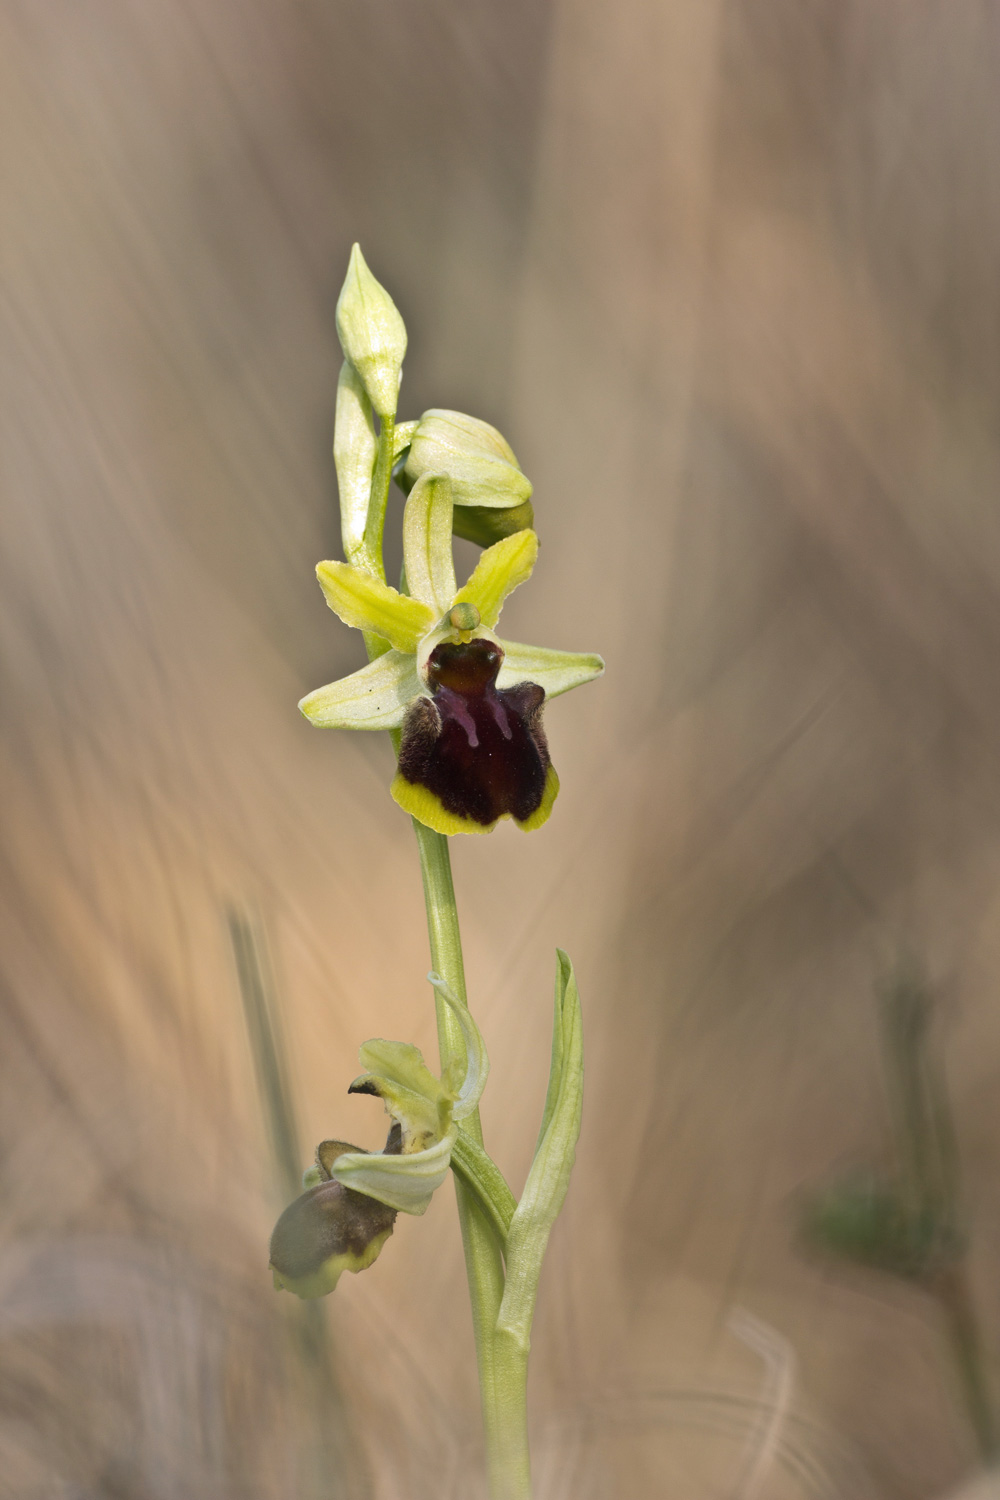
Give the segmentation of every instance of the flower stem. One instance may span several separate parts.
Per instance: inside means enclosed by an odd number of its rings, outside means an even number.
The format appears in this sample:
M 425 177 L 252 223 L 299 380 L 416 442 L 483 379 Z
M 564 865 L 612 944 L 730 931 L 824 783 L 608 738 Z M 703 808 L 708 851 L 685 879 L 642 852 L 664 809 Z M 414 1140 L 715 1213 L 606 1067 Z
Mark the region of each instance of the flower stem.
M 479 1373 L 491 1500 L 531 1500 L 526 1404 L 527 1352 L 497 1332 L 496 1325 L 504 1288 L 503 1258 L 495 1222 L 462 1174 L 454 1175 L 470 1295 Z M 462 948 L 447 838 L 413 820 L 421 863 L 432 964 L 461 1002 L 467 1003 Z M 445 1003 L 437 997 L 437 1020 L 442 1067 L 456 1057 L 465 1058 L 460 1028 Z M 463 1129 L 477 1147 L 483 1144 L 478 1110 L 463 1123 Z
M 385 572 L 382 556 L 382 542 L 387 504 L 392 475 L 395 420 L 393 414 L 385 414 L 380 417 L 380 426 L 375 467 L 365 530 L 364 547 L 376 573 L 384 582 Z

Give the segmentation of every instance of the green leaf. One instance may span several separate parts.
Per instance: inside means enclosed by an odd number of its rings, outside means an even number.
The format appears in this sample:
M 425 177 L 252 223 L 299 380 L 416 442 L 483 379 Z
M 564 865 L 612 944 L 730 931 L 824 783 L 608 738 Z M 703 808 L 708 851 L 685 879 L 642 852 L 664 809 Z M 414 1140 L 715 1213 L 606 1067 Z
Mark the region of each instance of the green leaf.
M 574 653 L 500 640 L 505 656 L 496 684 L 502 689 L 527 681 L 538 683 L 545 691 L 547 699 L 560 695 L 603 674 L 605 667 L 603 659 L 596 654 Z
M 549 1083 L 538 1145 L 525 1187 L 508 1232 L 506 1258 L 506 1284 L 496 1326 L 498 1332 L 510 1336 L 523 1350 L 527 1351 L 541 1267 L 551 1228 L 563 1204 L 575 1156 L 582 1109 L 583 1069 L 582 1021 L 578 991 L 571 963 L 565 953 L 558 949 L 552 1053 Z
M 394 729 L 401 726 L 410 703 L 423 691 L 412 655 L 395 650 L 388 651 L 353 674 L 313 691 L 299 702 L 300 711 L 314 726 L 362 730 Z
M 438 619 L 450 609 L 456 590 L 456 583 L 452 550 L 452 504 L 451 481 L 443 475 L 425 475 L 415 485 L 406 503 L 403 522 L 403 554 L 408 593 L 431 608 Z

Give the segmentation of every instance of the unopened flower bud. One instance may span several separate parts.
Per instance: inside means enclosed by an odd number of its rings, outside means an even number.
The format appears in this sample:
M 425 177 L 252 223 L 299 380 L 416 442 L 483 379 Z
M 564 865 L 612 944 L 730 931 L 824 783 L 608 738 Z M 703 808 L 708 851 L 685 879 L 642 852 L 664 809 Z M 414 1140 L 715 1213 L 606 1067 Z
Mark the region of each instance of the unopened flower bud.
M 433 408 L 422 415 L 412 439 L 404 473 L 411 486 L 422 474 L 446 474 L 451 480 L 455 508 L 468 506 L 502 509 L 521 506 L 530 499 L 533 486 L 521 470 L 513 451 L 499 432 L 488 423 L 462 413 Z
M 395 415 L 403 360 L 407 345 L 405 324 L 389 294 L 368 269 L 359 247 L 356 243 L 352 249 L 348 270 L 336 308 L 336 326 L 345 357 L 356 371 L 376 412 L 382 417 Z

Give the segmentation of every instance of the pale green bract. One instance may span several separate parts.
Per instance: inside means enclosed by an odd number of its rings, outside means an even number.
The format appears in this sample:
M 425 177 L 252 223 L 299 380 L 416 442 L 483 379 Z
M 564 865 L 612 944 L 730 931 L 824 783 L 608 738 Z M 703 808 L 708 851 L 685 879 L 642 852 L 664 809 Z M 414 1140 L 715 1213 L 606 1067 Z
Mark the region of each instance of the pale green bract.
M 404 565 L 409 595 L 402 594 L 351 563 L 322 562 L 316 572 L 330 607 L 347 623 L 390 642 L 391 649 L 355 673 L 312 692 L 298 705 L 305 716 L 317 727 L 374 730 L 399 729 L 413 700 L 426 692 L 424 673 L 430 652 L 444 639 L 496 638 L 505 654 L 496 685 L 502 689 L 527 681 L 538 683 L 549 699 L 600 676 L 605 665 L 599 656 L 520 644 L 492 636 L 506 597 L 531 575 L 537 555 L 537 537 L 532 530 L 519 531 L 483 551 L 472 574 L 460 590 L 456 590 L 451 541 L 453 498 L 450 478 L 440 475 L 424 475 L 416 482 L 405 507 L 403 531 Z M 479 613 L 481 626 L 470 632 L 458 632 L 448 619 L 451 608 L 460 603 L 471 603 Z
M 417 1048 L 411 1044 L 376 1039 L 363 1044 L 359 1056 L 368 1070 L 352 1084 L 352 1090 L 374 1093 L 381 1097 L 389 1116 L 401 1125 L 402 1154 L 343 1152 L 331 1163 L 330 1174 L 343 1185 L 403 1212 L 422 1216 L 448 1172 L 459 1123 L 477 1108 L 490 1069 L 482 1037 L 468 1009 L 435 972 L 427 977 L 457 1019 L 465 1047 L 465 1075 L 460 1079 L 434 1077 Z

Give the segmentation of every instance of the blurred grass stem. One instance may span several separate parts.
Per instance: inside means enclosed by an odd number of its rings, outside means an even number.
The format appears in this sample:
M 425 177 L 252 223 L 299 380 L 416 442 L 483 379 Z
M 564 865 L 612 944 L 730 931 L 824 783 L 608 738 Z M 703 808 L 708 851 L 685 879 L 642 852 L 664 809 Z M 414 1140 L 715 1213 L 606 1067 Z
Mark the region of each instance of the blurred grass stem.
M 969 1283 L 960 1199 L 957 1147 L 947 1089 L 931 1047 L 932 1002 L 920 975 L 903 971 L 884 991 L 882 1010 L 883 1043 L 898 1160 L 911 1211 L 933 1227 L 949 1251 L 947 1261 L 924 1281 L 927 1290 L 937 1301 L 944 1316 L 965 1408 L 985 1464 L 995 1463 L 1000 1453 L 1000 1429 L 981 1327 Z
M 232 909 L 228 914 L 229 931 L 260 1098 L 274 1162 L 278 1202 L 287 1202 L 301 1191 L 301 1151 L 275 987 L 264 945 L 251 920 Z M 299 1402 L 311 1429 L 304 1458 L 307 1493 L 317 1498 L 348 1494 L 361 1500 L 371 1493 L 371 1478 L 360 1452 L 344 1402 L 322 1305 L 317 1301 L 291 1300 L 289 1332 L 294 1356 L 304 1380 Z

